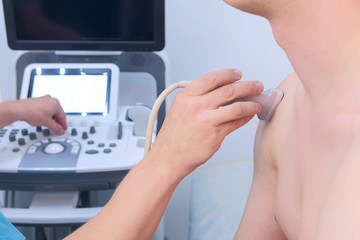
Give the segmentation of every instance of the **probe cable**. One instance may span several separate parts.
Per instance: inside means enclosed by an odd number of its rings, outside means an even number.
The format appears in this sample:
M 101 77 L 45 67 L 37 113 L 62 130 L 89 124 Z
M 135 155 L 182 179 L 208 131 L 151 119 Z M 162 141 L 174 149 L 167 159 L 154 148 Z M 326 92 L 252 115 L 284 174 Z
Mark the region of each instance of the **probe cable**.
M 187 86 L 190 82 L 191 81 L 180 81 L 171 85 L 164 90 L 159 96 L 156 100 L 151 111 L 149 118 L 147 127 L 145 144 L 144 151 L 144 158 L 150 150 L 151 148 L 154 125 L 154 124 L 156 120 L 158 112 L 162 104 L 167 96 L 176 89 L 179 88 L 183 88 Z

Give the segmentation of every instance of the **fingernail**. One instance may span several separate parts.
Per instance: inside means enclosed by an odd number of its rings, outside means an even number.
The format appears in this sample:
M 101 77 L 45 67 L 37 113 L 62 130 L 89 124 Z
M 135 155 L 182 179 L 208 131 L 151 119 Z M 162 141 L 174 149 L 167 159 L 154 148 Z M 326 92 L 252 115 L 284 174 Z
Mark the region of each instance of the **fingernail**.
M 259 92 L 260 90 L 260 92 L 263 91 L 264 86 L 263 85 L 261 82 L 257 81 L 256 84 L 255 84 Z
M 235 68 L 234 73 L 236 76 L 236 77 L 241 78 L 242 76 L 242 74 L 240 70 L 236 69 Z

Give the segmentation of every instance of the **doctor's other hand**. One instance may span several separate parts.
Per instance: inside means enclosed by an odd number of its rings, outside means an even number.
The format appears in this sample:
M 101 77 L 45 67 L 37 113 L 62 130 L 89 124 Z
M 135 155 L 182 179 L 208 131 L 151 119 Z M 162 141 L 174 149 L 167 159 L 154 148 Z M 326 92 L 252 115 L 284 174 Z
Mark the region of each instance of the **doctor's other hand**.
M 13 102 L 14 111 L 17 120 L 22 120 L 27 122 L 31 125 L 36 126 L 43 126 L 47 127 L 52 131 L 57 134 L 62 134 L 67 128 L 66 115 L 58 100 L 48 95 L 42 97 L 32 98 L 18 100 Z
M 242 76 L 241 72 L 236 69 L 224 69 L 206 74 L 188 85 L 176 96 L 168 112 L 154 145 L 149 154 L 157 156 L 154 158 L 160 160 L 162 165 L 173 167 L 175 171 L 180 172 L 185 176 L 204 163 L 219 149 L 224 139 L 228 134 L 244 125 L 254 117 L 254 115 L 260 112 L 261 108 L 260 104 L 253 102 L 239 102 L 229 103 L 236 99 L 259 94 L 263 91 L 264 87 L 262 83 L 257 81 L 239 81 Z

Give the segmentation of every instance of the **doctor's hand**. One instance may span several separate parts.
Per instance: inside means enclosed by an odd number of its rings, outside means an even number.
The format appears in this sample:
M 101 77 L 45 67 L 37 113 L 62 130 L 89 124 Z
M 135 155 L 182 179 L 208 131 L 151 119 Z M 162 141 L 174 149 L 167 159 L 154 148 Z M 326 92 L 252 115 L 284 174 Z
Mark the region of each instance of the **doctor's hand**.
M 177 172 L 181 171 L 185 176 L 199 166 L 207 161 L 220 147 L 224 139 L 228 134 L 242 126 L 252 119 L 254 115 L 260 112 L 261 108 L 260 104 L 253 102 L 237 102 L 230 104 L 229 103 L 236 99 L 259 94 L 263 91 L 263 84 L 257 81 L 239 81 L 242 76 L 240 71 L 235 69 L 225 69 L 206 74 L 184 88 L 175 98 L 158 135 L 154 145 L 149 154 L 157 156 L 154 158 L 162 161 L 163 166 L 169 166 L 175 168 Z
M 57 134 L 62 134 L 67 128 L 66 115 L 59 102 L 57 99 L 47 95 L 42 97 L 24 99 L 13 102 L 14 112 L 17 120 L 23 120 L 34 126 L 46 126 L 52 131 Z

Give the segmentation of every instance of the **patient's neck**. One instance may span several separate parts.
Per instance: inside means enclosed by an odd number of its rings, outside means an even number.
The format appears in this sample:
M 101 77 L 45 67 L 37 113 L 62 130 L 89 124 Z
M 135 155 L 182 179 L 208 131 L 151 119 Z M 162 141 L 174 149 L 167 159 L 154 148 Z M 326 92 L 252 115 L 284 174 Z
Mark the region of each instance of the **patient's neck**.
M 270 19 L 275 38 L 279 44 L 284 50 L 288 56 L 291 63 L 303 86 L 304 93 L 313 104 L 319 107 L 340 108 L 352 111 L 356 109 L 359 113 L 360 85 L 360 31 L 359 27 L 360 23 L 359 9 L 352 9 L 350 7 L 339 12 L 333 9 L 328 9 L 319 14 L 314 14 L 310 15 L 300 14 L 291 18 L 283 19 Z

